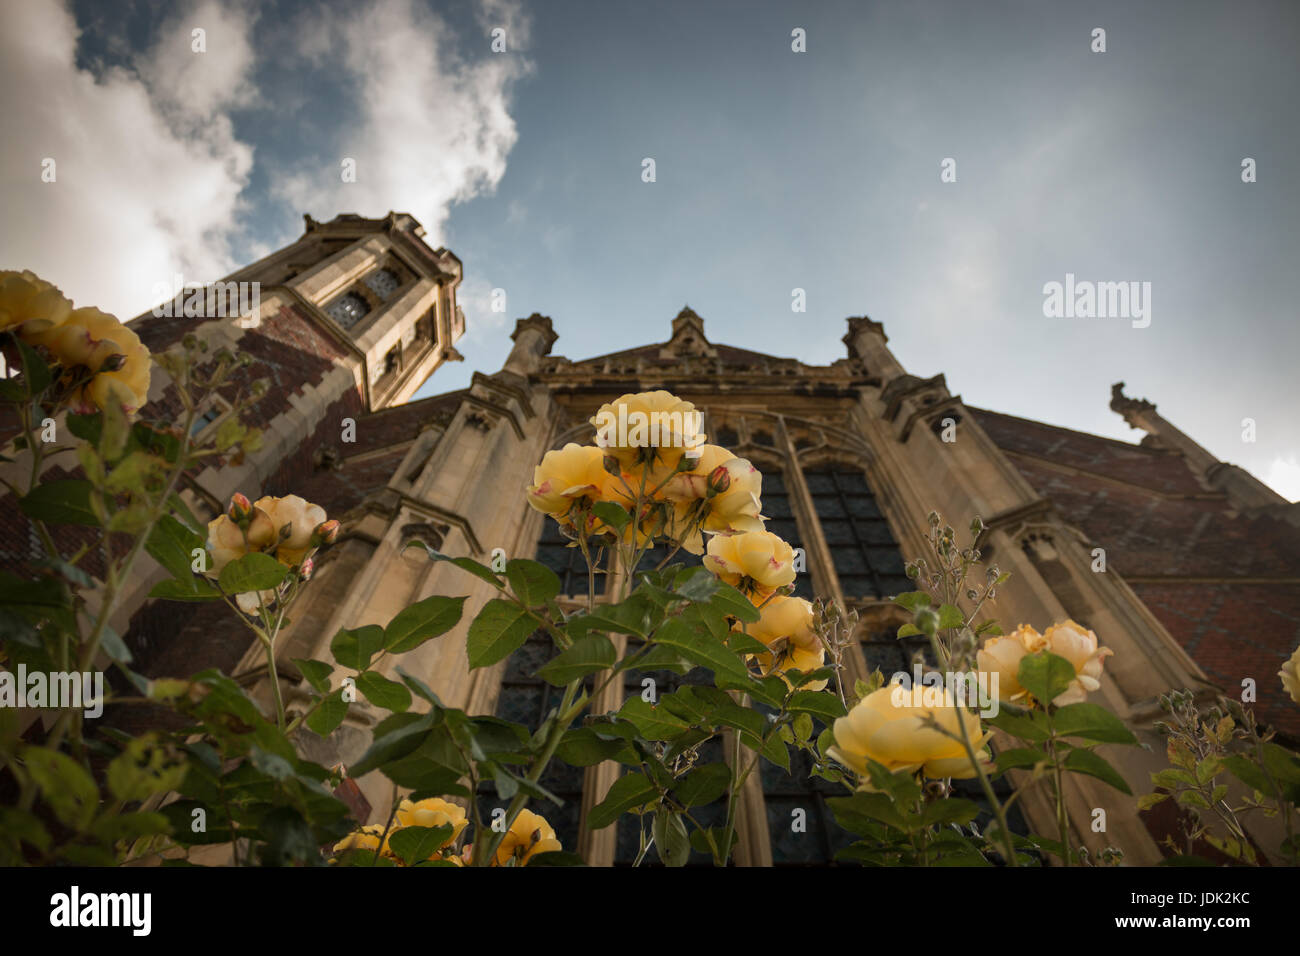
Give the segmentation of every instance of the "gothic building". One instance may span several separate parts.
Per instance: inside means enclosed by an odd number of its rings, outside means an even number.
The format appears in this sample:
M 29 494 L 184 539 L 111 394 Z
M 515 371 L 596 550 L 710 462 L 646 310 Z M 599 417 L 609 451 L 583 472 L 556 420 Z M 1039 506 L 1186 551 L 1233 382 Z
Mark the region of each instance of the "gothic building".
M 943 375 L 914 375 L 891 353 L 883 327 L 865 316 L 847 319 L 844 357 L 825 367 L 712 342 L 701 317 L 686 307 L 672 321 L 665 341 L 588 359 L 554 354 L 564 322 L 535 314 L 516 322 L 509 358 L 496 374 L 475 374 L 468 389 L 407 401 L 455 350 L 465 320 L 455 301 L 462 265 L 448 250 L 428 248 L 411 216 L 394 214 L 376 221 L 343 214 L 327 224 L 311 221 L 300 240 L 228 278 L 262 283 L 257 321 L 141 317 L 132 325 L 155 351 L 192 331 L 254 358 L 249 376 L 270 376 L 273 388 L 256 410 L 268 438 L 261 452 L 195 475 L 188 493 L 196 508 L 215 515 L 232 494 L 300 494 L 344 521 L 343 536 L 325 554 L 280 653 L 288 698 L 301 693 L 291 659 L 327 655 L 330 638 L 341 628 L 385 622 L 409 603 L 434 593 L 470 595 L 461 628 L 404 656 L 401 666 L 420 675 L 451 706 L 533 722 L 547 712 L 551 688 L 532 676 L 548 645 L 533 641 L 496 667 L 470 671 L 464 650 L 464 625 L 489 594 L 488 584 L 401 546 L 416 537 L 450 554 L 536 556 L 557 571 L 568 593 L 585 592 L 585 579 L 552 523 L 526 505 L 522 490 L 546 450 L 592 438 L 588 419 L 601 404 L 627 392 L 666 387 L 703 410 L 710 439 L 752 460 L 762 472 L 767 526 L 806 551 L 807 571 L 797 580 L 798 594 L 830 597 L 860 612 L 860 650 L 847 658 L 852 677 L 909 668 L 912 649 L 893 635 L 906 616 L 888 597 L 909 589 L 903 559 L 922 555 L 930 510 L 961 526 L 978 513 L 986 525 L 979 547 L 1011 576 L 992 613 L 1005 624 L 1079 620 L 1114 650 L 1098 697 L 1153 749 L 1118 748 L 1109 756 L 1139 793 L 1148 791 L 1148 773 L 1164 765 L 1162 740 L 1151 731 L 1158 696 L 1172 688 L 1219 688 L 1238 695 L 1246 678 L 1258 686 L 1258 713 L 1293 744 L 1300 736 L 1300 711 L 1282 696 L 1276 672 L 1300 636 L 1300 505 L 1289 504 L 1247 473 L 1215 459 L 1144 401 L 1127 398 L 1117 385 L 1110 406 L 1146 436 L 1136 445 L 971 407 L 949 391 Z M 158 569 L 142 577 L 120 627 L 149 675 L 178 675 L 217 665 L 267 695 L 260 651 L 224 608 L 147 602 Z M 756 865 L 826 862 L 844 838 L 826 811 L 821 784 L 771 767 L 751 777 L 743 800 L 738 863 Z M 1072 776 L 1068 796 L 1078 844 L 1122 847 L 1129 862 L 1154 863 L 1173 821 L 1086 777 Z M 628 862 L 636 847 L 629 831 L 587 831 L 581 818 L 611 784 L 618 767 L 557 767 L 543 781 L 566 805 L 543 808 L 565 845 L 596 866 Z M 363 751 L 377 716 L 362 699 L 330 740 L 306 743 L 322 762 L 350 762 Z M 1020 810 L 1038 832 L 1053 832 L 1053 810 L 1045 788 L 1026 795 Z M 616 709 L 642 676 L 631 672 L 625 685 L 609 684 L 594 703 L 596 711 Z M 365 799 L 380 819 L 389 798 L 385 781 L 362 780 Z M 168 410 L 168 385 L 159 373 L 150 396 L 154 412 Z M 808 833 L 790 833 L 793 809 L 807 811 Z M 1105 833 L 1090 829 L 1096 808 L 1106 809 Z M 216 428 L 225 410 L 217 403 L 208 420 Z

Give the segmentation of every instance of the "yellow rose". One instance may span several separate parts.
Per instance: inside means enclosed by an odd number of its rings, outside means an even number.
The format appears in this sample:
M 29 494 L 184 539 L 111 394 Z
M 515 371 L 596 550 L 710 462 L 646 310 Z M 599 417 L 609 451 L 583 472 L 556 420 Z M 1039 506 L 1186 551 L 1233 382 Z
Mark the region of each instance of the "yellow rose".
M 494 865 L 505 866 L 513 858 L 518 866 L 523 866 L 536 854 L 559 851 L 561 847 L 553 829 L 542 816 L 524 808 L 519 813 L 508 831 L 504 834 L 495 856 Z
M 368 851 L 372 852 L 380 847 L 380 841 L 384 834 L 385 826 L 375 824 L 366 826 L 349 834 L 334 845 L 333 850 L 336 854 L 351 850 Z M 389 851 L 386 839 L 384 845 L 384 855 L 388 855 Z
M 1044 639 L 1031 627 L 1022 625 L 1010 635 L 988 638 L 977 654 L 977 668 L 979 672 L 997 676 L 997 695 L 1000 700 L 1011 702 L 1019 700 L 1027 693 L 1018 681 L 1018 671 L 1021 660 L 1028 653 L 1033 653 L 1042 648 Z
M 797 575 L 793 567 L 793 552 L 791 546 L 774 533 L 765 531 L 752 531 L 729 535 L 715 535 L 709 541 L 703 564 L 722 580 L 754 598 L 764 599 L 776 589 L 791 584 Z
M 1066 623 L 1051 626 L 1041 636 L 1033 627 L 1022 625 L 1010 635 L 988 639 L 977 653 L 977 668 L 979 672 L 997 675 L 999 700 L 1017 701 L 1029 695 L 1018 679 L 1019 666 L 1024 657 L 1045 650 L 1066 660 L 1075 668 L 1076 676 L 1067 689 L 1052 702 L 1057 707 L 1085 700 L 1088 692 L 1098 690 L 1105 658 L 1113 653 L 1109 648 L 1099 647 L 1096 635 L 1069 619 Z
M 945 688 L 936 688 L 918 684 L 907 690 L 899 683 L 891 683 L 866 696 L 844 717 L 838 718 L 833 725 L 834 745 L 827 750 L 830 756 L 863 777 L 869 776 L 867 761 L 872 760 L 892 771 L 922 771 L 927 777 L 967 779 L 978 775 L 960 740 L 960 719 L 982 764 L 987 756 L 982 749 L 991 735 L 981 735 L 979 719 L 974 713 L 955 707 L 952 693 Z M 927 724 L 931 717 L 943 731 L 957 735 L 956 739 Z
M 1052 625 L 1042 634 L 1046 650 L 1067 660 L 1075 669 L 1076 677 L 1067 690 L 1052 701 L 1057 707 L 1084 701 L 1088 693 L 1099 689 L 1105 658 L 1112 655 L 1113 651 L 1106 647 L 1099 647 L 1096 634 L 1068 619 L 1065 623 Z
M 395 815 L 398 824 L 403 827 L 416 826 L 434 828 L 449 825 L 453 827 L 451 835 L 440 845 L 439 849 L 448 846 L 456 841 L 468 823 L 465 810 L 458 805 L 439 798 L 429 798 L 416 802 L 403 798 Z
M 72 310 L 72 303 L 54 286 L 27 270 L 20 271 L 4 270 L 0 272 L 0 331 L 20 328 L 23 335 L 27 337 L 60 325 Z
M 559 520 L 563 519 L 579 499 L 600 499 L 603 490 L 613 477 L 606 472 L 603 465 L 604 453 L 598 448 L 570 443 L 560 449 L 547 452 L 539 465 L 535 466 L 533 483 L 527 487 L 529 504 L 534 508 Z
M 823 666 L 825 662 L 825 649 L 813 628 L 813 609 L 811 603 L 801 598 L 779 595 L 766 602 L 760 610 L 760 620 L 747 626 L 747 634 L 773 649 L 772 653 L 755 655 L 764 674 L 776 674 L 784 677 L 785 670 L 794 669 L 806 674 Z M 828 681 L 823 680 L 803 684 L 801 689 L 819 691 L 827 687 Z
M 702 554 L 704 550 L 703 533 L 762 532 L 764 523 L 760 513 L 761 474 L 748 460 L 736 458 L 727 450 L 715 445 L 705 445 L 695 466 L 668 479 L 663 494 L 673 504 L 673 514 L 668 533 L 690 553 Z
M 311 549 L 312 536 L 317 527 L 326 522 L 327 516 L 324 509 L 296 495 L 282 497 L 266 496 L 257 500 L 254 505 L 255 512 L 260 511 L 268 517 L 274 530 L 275 556 L 282 563 L 292 567 L 298 567 Z
M 151 376 L 150 353 L 135 333 L 110 314 L 89 307 L 74 310 L 59 324 L 39 332 L 24 335 L 31 343 L 45 347 L 66 368 L 84 367 L 94 374 L 79 395 L 78 409 L 103 408 L 112 400 L 129 412 L 137 411 L 146 402 Z M 100 371 L 111 356 L 120 356 L 118 367 Z
M 692 403 L 686 402 L 663 390 L 632 394 L 626 394 L 600 408 L 590 422 L 596 430 L 596 445 L 619 460 L 623 466 L 630 469 L 637 465 L 657 464 L 673 470 L 686 451 L 699 448 L 706 439 L 701 429 L 702 416 Z
M 1283 683 L 1284 688 L 1294 702 L 1300 705 L 1300 646 L 1285 663 L 1278 673 Z
M 334 534 L 323 509 L 295 495 L 280 498 L 267 496 L 250 505 L 246 496 L 235 494 L 229 512 L 209 521 L 206 548 L 210 557 L 204 574 L 217 579 L 228 564 L 252 552 L 272 553 L 282 563 L 290 567 L 301 567 L 322 539 L 315 537 L 317 529 L 323 525 Z M 236 602 L 248 614 L 256 614 L 259 606 L 273 604 L 278 594 L 273 590 L 236 594 Z M 232 514 L 241 519 L 238 523 Z

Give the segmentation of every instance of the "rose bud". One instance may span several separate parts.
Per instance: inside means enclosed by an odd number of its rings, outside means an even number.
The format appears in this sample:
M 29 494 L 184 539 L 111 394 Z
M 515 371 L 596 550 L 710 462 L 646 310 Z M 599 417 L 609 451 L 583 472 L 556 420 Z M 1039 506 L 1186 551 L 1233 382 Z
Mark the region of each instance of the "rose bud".
M 314 570 L 314 561 L 310 558 L 305 558 L 299 569 L 299 574 L 301 581 L 305 582 L 310 580 Z
M 334 518 L 320 524 L 314 529 L 311 540 L 311 546 L 316 547 L 333 544 L 337 539 L 340 532 L 340 522 Z
M 231 521 L 243 527 L 252 518 L 253 506 L 250 500 L 241 493 L 235 493 L 231 499 L 227 514 Z
M 611 455 L 604 455 L 602 461 L 602 467 L 608 474 L 618 477 L 621 473 L 621 466 L 619 460 L 615 457 Z
M 731 477 L 729 469 L 724 465 L 720 465 L 710 472 L 707 484 L 707 496 L 711 498 L 715 495 L 725 493 L 731 485 Z

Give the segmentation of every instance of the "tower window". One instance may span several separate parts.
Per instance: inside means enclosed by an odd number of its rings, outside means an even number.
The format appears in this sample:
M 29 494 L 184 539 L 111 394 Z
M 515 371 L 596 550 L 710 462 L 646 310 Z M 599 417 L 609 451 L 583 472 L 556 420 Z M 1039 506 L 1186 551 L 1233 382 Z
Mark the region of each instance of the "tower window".
M 388 269 L 378 269 L 366 276 L 364 280 L 367 287 L 382 301 L 386 301 L 396 292 L 400 285 L 400 280 L 394 272 Z
M 342 327 L 347 329 L 353 326 L 370 311 L 370 306 L 362 296 L 356 293 L 349 292 L 333 301 L 325 310 L 328 315 Z
M 394 374 L 400 370 L 401 366 L 401 346 L 397 345 L 386 354 L 383 367 L 383 376 Z

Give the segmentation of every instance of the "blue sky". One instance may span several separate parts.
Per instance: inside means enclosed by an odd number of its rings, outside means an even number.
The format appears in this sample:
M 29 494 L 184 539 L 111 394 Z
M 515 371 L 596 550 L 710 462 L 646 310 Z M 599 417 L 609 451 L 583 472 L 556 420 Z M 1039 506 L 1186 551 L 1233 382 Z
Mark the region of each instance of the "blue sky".
M 4 105 L 13 139 L 4 148 L 0 191 L 11 214 L 2 253 L 7 267 L 34 267 L 78 299 L 133 314 L 149 307 L 151 286 L 177 269 L 208 280 L 299 235 L 302 214 L 412 212 L 465 262 L 466 363 L 440 370 L 425 392 L 450 390 L 502 364 L 514 318 L 539 310 L 556 320 L 556 352 L 578 358 L 665 339 L 671 317 L 689 302 L 712 339 L 823 364 L 843 356 L 844 317 L 865 313 L 884 323 L 899 361 L 916 374 L 946 373 L 950 388 L 972 404 L 1129 440 L 1140 438 L 1107 408 L 1111 383 L 1120 380 L 1221 458 L 1244 465 L 1293 499 L 1300 497 L 1300 435 L 1294 367 L 1300 344 L 1294 275 L 1299 258 L 1300 5 L 1285 2 L 1011 3 L 653 3 L 366 0 L 349 4 L 202 2 L 3 5 Z M 1150 326 L 1136 329 L 1127 318 L 1045 318 L 1043 286 L 1070 273 L 1082 280 L 1151 282 Z M 65 156 L 58 185 L 39 183 L 39 156 Z M 358 183 L 339 183 L 340 158 L 357 159 Z M 505 28 L 508 53 L 490 52 L 493 26 Z M 488 310 L 492 288 L 506 291 L 505 314 Z M 207 52 L 191 51 L 193 27 L 206 29 Z M 806 30 L 807 53 L 790 50 L 793 28 Z M 794 288 L 806 290 L 807 313 L 791 313 Z M 1244 157 L 1257 161 L 1257 182 L 1241 182 Z M 940 182 L 940 163 L 956 160 L 956 182 Z M 1095 27 L 1106 29 L 1106 52 L 1090 50 Z M 1242 441 L 1242 419 L 1256 420 L 1256 442 Z M 655 159 L 656 182 L 641 181 L 644 158 Z

